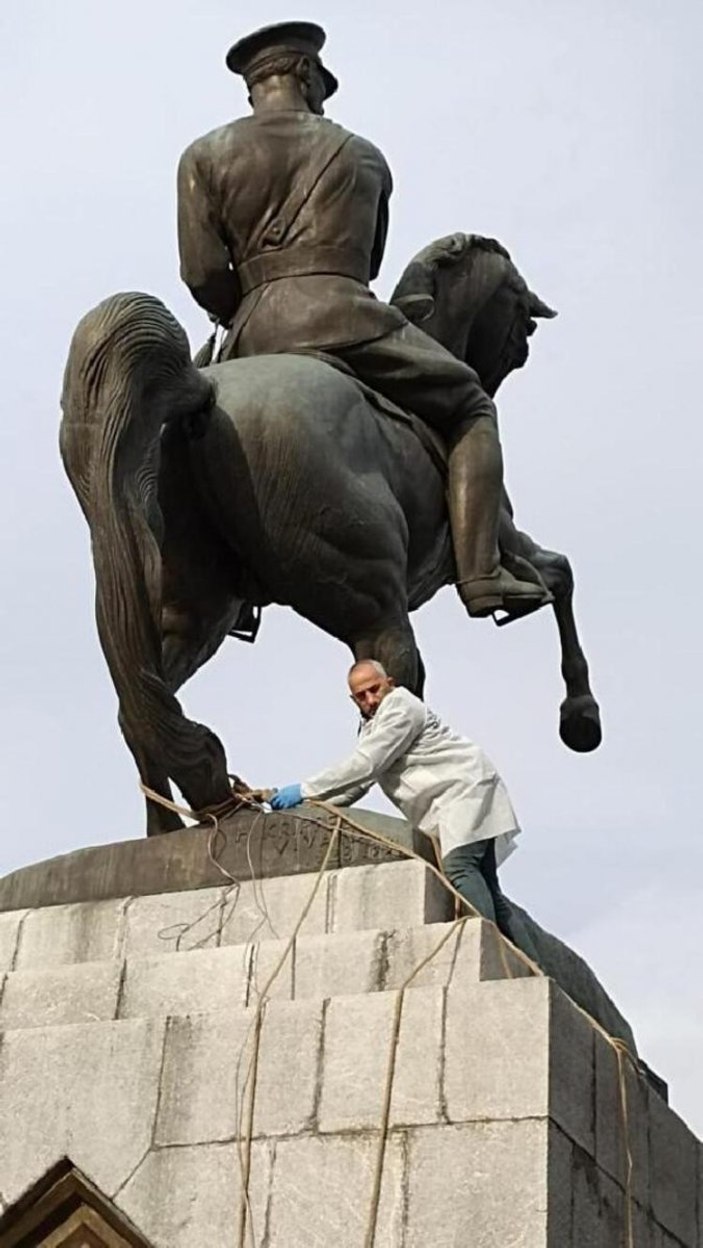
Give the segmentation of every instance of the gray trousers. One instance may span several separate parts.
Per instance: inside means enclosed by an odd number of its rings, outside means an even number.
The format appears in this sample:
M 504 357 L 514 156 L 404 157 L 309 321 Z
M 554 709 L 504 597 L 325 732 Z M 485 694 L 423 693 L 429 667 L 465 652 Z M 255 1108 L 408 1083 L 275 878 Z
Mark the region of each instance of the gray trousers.
M 482 915 L 495 923 L 500 931 L 519 949 L 538 965 L 540 961 L 538 951 L 524 922 L 501 891 L 497 871 L 494 839 L 479 841 L 453 849 L 443 859 L 443 867 L 450 884 Z
M 512 940 L 511 922 L 512 911 L 509 903 L 502 893 L 498 879 L 494 839 L 487 839 L 460 846 L 449 852 L 443 859 L 443 868 L 448 879 L 455 889 L 484 917 L 495 923 L 502 932 Z

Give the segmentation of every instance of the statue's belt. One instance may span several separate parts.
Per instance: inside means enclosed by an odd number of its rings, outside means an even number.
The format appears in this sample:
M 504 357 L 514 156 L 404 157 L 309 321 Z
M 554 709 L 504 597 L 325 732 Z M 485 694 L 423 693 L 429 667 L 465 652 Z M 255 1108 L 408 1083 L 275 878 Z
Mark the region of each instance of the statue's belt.
M 243 295 L 265 284 L 286 278 L 315 275 L 335 275 L 353 279 L 365 285 L 369 282 L 369 262 L 367 257 L 334 247 L 301 247 L 272 250 L 253 256 L 237 265 L 237 271 Z

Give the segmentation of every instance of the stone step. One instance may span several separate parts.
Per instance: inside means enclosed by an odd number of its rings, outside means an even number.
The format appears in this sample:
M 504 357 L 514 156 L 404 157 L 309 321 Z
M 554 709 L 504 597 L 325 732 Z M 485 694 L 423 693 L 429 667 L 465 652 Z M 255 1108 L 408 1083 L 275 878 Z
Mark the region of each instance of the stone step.
M 381 1248 L 452 1248 L 457 1245 L 545 1248 L 619 1248 L 624 1241 L 622 1216 L 626 1167 L 617 1060 L 612 1051 L 550 979 L 530 978 L 509 982 L 420 987 L 406 994 L 396 1037 L 397 997 L 392 991 L 335 996 L 330 1000 L 270 1001 L 260 1030 L 253 1109 L 250 1189 L 252 1244 L 291 1248 L 335 1242 L 342 1248 L 363 1248 L 366 1233 L 391 1056 L 394 1066 L 376 1244 Z M 67 1156 L 116 1202 L 156 1248 L 195 1248 L 232 1243 L 240 1206 L 247 1073 L 252 1067 L 253 1007 L 171 1018 L 121 1019 L 96 1024 L 14 1030 L 3 1036 L 0 1069 L 0 1177 L 4 1202 L 10 1204 L 60 1158 Z M 626 1066 L 625 1077 L 636 1248 L 693 1248 L 700 1243 L 700 1147 L 684 1123 Z M 185 959 L 161 958 L 162 965 L 197 966 L 200 954 Z
M 34 967 L 7 972 L 0 987 L 0 1030 L 106 1021 L 115 1019 L 175 1016 L 253 1006 L 263 993 L 274 1000 L 324 999 L 340 995 L 377 993 L 401 988 L 415 969 L 436 950 L 445 936 L 444 944 L 411 981 L 410 988 L 464 985 L 527 975 L 525 965 L 501 943 L 493 926 L 482 920 L 469 920 L 460 928 L 438 923 L 414 928 L 390 930 L 373 929 L 298 937 L 281 967 L 288 941 L 274 939 L 188 951 L 187 957 L 165 953 L 129 954 L 124 958 L 72 963 L 41 969 Z
M 240 885 L 134 897 L 120 900 L 76 903 L 0 914 L 0 972 L 55 967 L 68 964 L 118 959 L 135 954 L 158 954 L 289 938 L 318 880 L 315 874 L 243 881 Z M 454 916 L 453 899 L 433 874 L 421 862 L 409 861 L 328 871 L 323 877 L 301 930 L 301 936 L 410 928 L 446 921 Z

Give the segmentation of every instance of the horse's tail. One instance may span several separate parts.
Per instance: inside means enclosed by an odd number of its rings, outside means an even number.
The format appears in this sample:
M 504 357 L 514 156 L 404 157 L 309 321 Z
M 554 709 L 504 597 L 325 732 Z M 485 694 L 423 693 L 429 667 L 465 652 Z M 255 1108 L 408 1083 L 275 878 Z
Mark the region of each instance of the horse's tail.
M 146 294 L 115 294 L 83 317 L 73 336 L 64 378 L 60 443 L 64 465 L 90 527 L 96 583 L 96 617 L 101 643 L 119 699 L 119 722 L 145 785 L 170 798 L 169 777 L 175 781 L 193 810 L 226 800 L 230 793 L 224 750 L 218 738 L 204 726 L 187 719 L 164 679 L 161 654 L 161 514 L 157 498 L 161 430 L 163 423 L 180 418 L 196 420 L 213 405 L 213 386 L 192 364 L 184 331 L 160 301 Z M 148 831 L 175 825 L 150 803 Z

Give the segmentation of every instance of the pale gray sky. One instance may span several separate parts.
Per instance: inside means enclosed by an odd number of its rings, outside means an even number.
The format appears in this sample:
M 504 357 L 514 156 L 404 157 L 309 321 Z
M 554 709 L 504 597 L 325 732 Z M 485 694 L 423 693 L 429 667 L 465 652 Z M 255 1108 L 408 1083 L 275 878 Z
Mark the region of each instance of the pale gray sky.
M 329 114 L 382 147 L 396 176 L 390 242 L 378 292 L 387 295 L 409 256 L 432 239 L 457 228 L 500 237 L 538 293 L 561 311 L 536 334 L 529 368 L 509 381 L 499 397 L 508 479 L 521 526 L 571 557 L 577 574 L 579 616 L 604 717 L 606 739 L 598 754 L 580 758 L 562 748 L 555 729 L 561 692 L 555 627 L 547 611 L 506 630 L 468 621 L 449 588 L 415 618 L 429 675 L 428 700 L 446 720 L 483 744 L 504 774 L 525 829 L 520 850 L 505 869 L 505 888 L 589 959 L 635 1026 L 643 1054 L 670 1081 L 673 1105 L 703 1132 L 702 1015 L 698 947 L 703 931 L 703 849 L 700 814 L 700 588 L 695 539 L 701 527 L 698 371 L 701 331 L 700 60 L 703 11 L 696 0 L 462 0 L 455 2 L 309 0 L 300 12 L 280 1 L 168 0 L 34 2 L 2 7 L 0 98 L 6 166 L 0 211 L 5 296 L 0 321 L 8 401 L 2 426 L 3 714 L 2 766 L 6 832 L 0 849 L 0 873 L 76 846 L 140 835 L 143 819 L 133 766 L 116 728 L 114 697 L 95 637 L 88 534 L 60 466 L 57 445 L 61 375 L 72 327 L 86 309 L 117 289 L 144 289 L 162 296 L 199 346 L 209 326 L 177 279 L 174 177 L 179 152 L 197 135 L 247 110 L 242 85 L 222 67 L 231 40 L 262 23 L 297 16 L 320 20 L 328 28 L 327 60 L 343 83 Z M 231 641 L 184 692 L 186 709 L 223 736 L 231 766 L 257 784 L 292 783 L 342 755 L 353 742 L 354 717 L 345 695 L 346 651 L 284 610 L 268 610 L 255 648 Z

